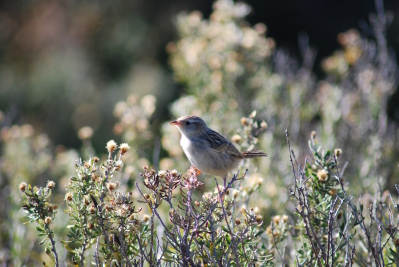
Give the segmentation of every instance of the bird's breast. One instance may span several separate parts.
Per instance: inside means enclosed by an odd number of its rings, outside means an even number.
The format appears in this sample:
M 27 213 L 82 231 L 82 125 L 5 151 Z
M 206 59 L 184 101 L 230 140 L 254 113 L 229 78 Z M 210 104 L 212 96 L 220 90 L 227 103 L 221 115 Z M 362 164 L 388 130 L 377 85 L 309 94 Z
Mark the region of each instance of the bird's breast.
M 190 140 L 190 139 L 183 135 L 182 136 L 180 142 L 182 148 L 184 152 L 192 164 L 194 164 L 193 160 L 196 158 L 201 151 L 199 150 L 197 145 L 195 141 Z

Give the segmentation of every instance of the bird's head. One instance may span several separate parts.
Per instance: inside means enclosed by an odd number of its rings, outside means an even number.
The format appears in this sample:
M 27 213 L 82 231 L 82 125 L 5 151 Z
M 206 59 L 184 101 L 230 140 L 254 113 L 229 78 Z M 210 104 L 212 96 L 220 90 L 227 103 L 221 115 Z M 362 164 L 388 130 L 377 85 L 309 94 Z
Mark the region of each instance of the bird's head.
M 174 121 L 170 122 L 171 125 L 175 125 L 179 130 L 182 134 L 189 138 L 199 134 L 207 130 L 207 126 L 205 122 L 200 118 L 196 116 L 183 116 Z

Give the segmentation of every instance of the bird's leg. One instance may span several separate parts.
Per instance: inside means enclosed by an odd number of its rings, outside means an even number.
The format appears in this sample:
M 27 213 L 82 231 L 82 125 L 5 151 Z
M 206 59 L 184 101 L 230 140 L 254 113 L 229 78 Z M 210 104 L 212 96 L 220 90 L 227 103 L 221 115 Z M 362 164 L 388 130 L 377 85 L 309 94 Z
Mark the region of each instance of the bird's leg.
M 187 171 L 189 175 L 192 175 L 199 176 L 202 172 L 194 166 L 193 165 L 187 170 L 189 171 Z

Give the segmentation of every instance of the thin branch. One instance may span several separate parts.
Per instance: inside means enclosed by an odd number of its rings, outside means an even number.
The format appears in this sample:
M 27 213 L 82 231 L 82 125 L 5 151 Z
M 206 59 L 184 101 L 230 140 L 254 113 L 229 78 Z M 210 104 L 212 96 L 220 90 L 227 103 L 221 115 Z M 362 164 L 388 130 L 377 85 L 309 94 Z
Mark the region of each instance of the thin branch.
M 48 235 L 51 245 L 51 250 L 53 251 L 55 258 L 55 266 L 58 267 L 59 265 L 58 259 L 58 255 L 55 247 L 55 241 L 54 241 L 52 233 L 50 232 Z

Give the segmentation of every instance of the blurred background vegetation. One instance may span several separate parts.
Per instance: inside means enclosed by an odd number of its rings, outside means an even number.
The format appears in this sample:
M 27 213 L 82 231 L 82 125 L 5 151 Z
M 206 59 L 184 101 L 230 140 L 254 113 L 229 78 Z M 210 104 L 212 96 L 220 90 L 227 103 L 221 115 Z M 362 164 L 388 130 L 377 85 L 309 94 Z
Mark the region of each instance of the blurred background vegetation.
M 265 120 L 257 147 L 269 153 L 269 157 L 258 162 L 252 168 L 250 183 L 263 178 L 263 186 L 259 193 L 262 201 L 258 203 L 266 222 L 275 214 L 286 213 L 289 206 L 287 188 L 292 182 L 284 133 L 288 128 L 300 161 L 308 154 L 307 143 L 311 131 L 315 130 L 320 141 L 326 148 L 343 148 L 342 159 L 350 161 L 346 174 L 350 183 L 358 183 L 351 193 L 372 193 L 377 177 L 385 189 L 394 192 L 392 185 L 397 181 L 399 152 L 399 113 L 398 72 L 395 54 L 399 53 L 399 3 L 395 1 L 370 1 L 336 1 L 329 3 L 317 1 L 248 1 L 234 5 L 229 1 L 158 1 L 19 1 L 0 2 L 0 176 L 0 263 L 17 266 L 41 258 L 35 253 L 38 242 L 27 245 L 23 240 L 36 240 L 34 232 L 28 233 L 22 219 L 18 201 L 17 185 L 22 181 L 44 186 L 49 179 L 57 182 L 54 198 L 62 202 L 67 180 L 74 170 L 73 163 L 76 158 L 105 154 L 105 143 L 111 139 L 128 142 L 132 150 L 125 162 L 125 174 L 121 178 L 126 188 L 131 189 L 143 165 L 152 165 L 160 169 L 176 169 L 183 172 L 190 166 L 180 148 L 178 132 L 164 123 L 169 120 L 187 114 L 199 115 L 216 130 L 232 138 L 237 146 L 247 150 L 249 142 L 241 139 L 249 129 L 242 118 L 257 110 L 256 120 L 260 126 Z M 60 233 L 65 230 L 65 217 L 58 215 Z

